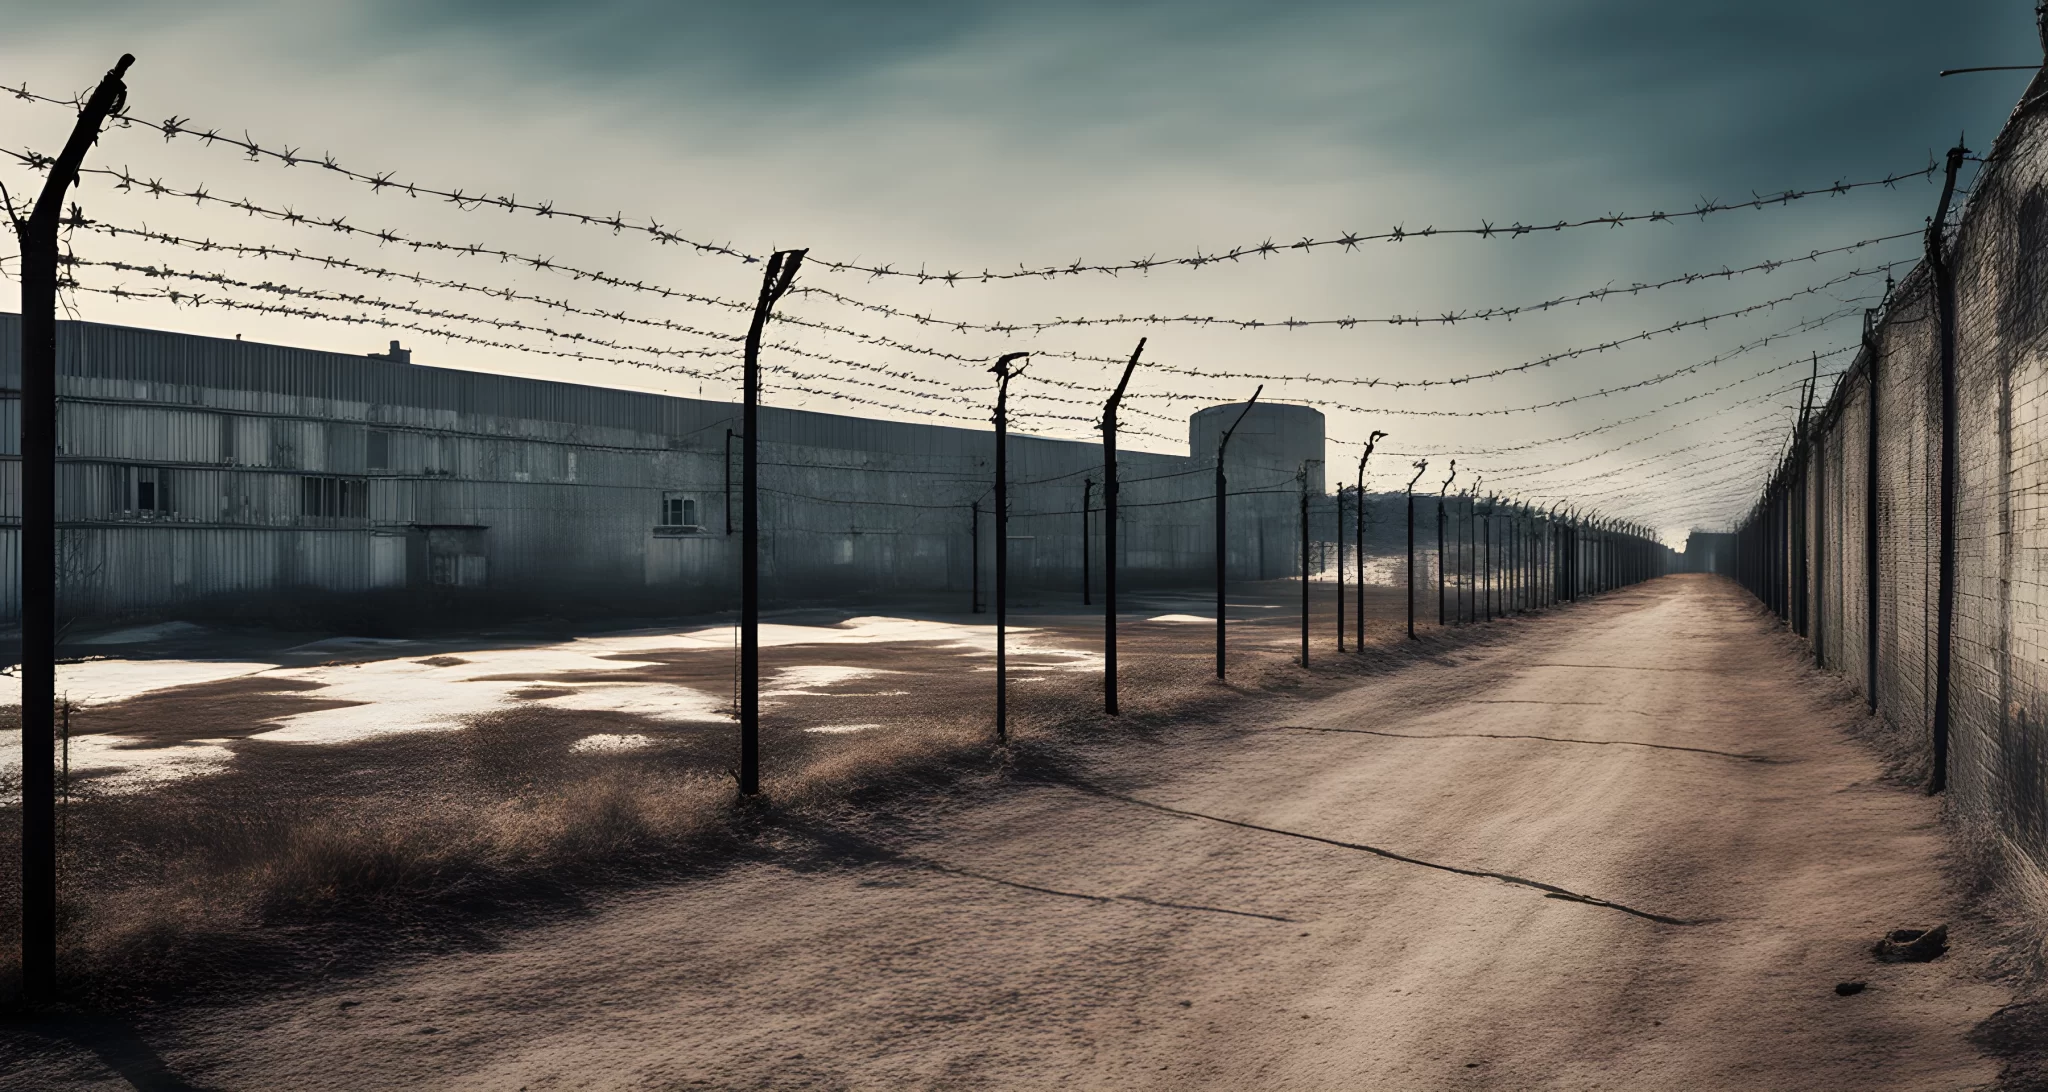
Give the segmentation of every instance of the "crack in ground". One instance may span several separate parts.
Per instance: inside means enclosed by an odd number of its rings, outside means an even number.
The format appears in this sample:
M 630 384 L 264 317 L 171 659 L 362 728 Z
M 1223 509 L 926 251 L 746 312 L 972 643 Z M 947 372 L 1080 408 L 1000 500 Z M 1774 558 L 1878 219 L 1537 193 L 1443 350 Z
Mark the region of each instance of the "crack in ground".
M 1605 664 L 1540 663 L 1519 665 L 1526 668 L 1562 668 L 1627 670 L 1698 673 L 1717 673 L 1713 669 L 1690 667 L 1665 667 L 1638 665 Z
M 1614 745 L 1697 753 L 1773 765 L 1779 761 L 1767 755 L 1724 751 L 1678 745 L 1659 744 L 1628 740 L 1594 740 L 1526 734 L 1492 733 L 1398 733 L 1374 730 L 1286 725 L 1278 726 L 1275 730 L 1371 735 L 1391 738 L 1420 739 L 1469 738 L 1515 740 L 1530 740 L 1589 745 Z
M 1641 716 L 1649 717 L 1654 715 L 1642 711 L 1603 702 L 1581 701 L 1562 701 L 1538 699 L 1468 699 L 1467 704 L 1522 704 L 1605 707 Z
M 1545 892 L 1545 897 L 1619 911 L 1643 919 L 1670 925 L 1695 926 L 1708 923 L 1711 919 L 1683 919 L 1640 910 L 1615 902 L 1581 894 L 1562 887 L 1505 873 L 1465 868 L 1428 861 L 1370 845 L 1345 841 L 1201 813 L 1144 800 L 1077 782 L 1072 785 L 1080 791 L 1169 814 L 1295 838 L 1363 852 L 1387 859 L 1469 877 L 1488 878 Z
M 926 871 L 972 879 L 1035 893 L 1098 903 L 1125 902 L 1158 908 L 1219 914 L 1285 923 L 1299 923 L 1299 918 L 1159 899 L 1129 894 L 1102 895 L 1056 888 L 1010 879 L 951 865 L 914 853 L 895 849 L 852 831 L 826 829 L 811 829 L 808 834 L 815 846 L 826 851 L 822 859 L 842 864 L 850 861 Z
M 1100 895 L 1064 890 L 1002 878 L 917 857 L 904 857 L 903 863 L 915 865 L 939 873 L 963 877 L 1036 893 L 1099 903 L 1127 902 L 1162 908 L 1194 911 L 1252 918 L 1285 923 L 1298 923 L 1299 919 L 1289 917 L 1194 904 L 1179 903 L 1133 895 Z

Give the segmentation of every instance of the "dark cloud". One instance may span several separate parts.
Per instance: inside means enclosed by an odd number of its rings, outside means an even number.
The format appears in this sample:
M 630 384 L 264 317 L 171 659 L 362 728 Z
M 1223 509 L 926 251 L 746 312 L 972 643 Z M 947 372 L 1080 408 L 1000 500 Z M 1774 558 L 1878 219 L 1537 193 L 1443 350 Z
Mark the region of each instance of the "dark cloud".
M 2029 0 L 1937 5 L 1901 0 L 1729 0 L 1711 5 L 1609 0 L 1113 3 L 665 3 L 648 0 L 185 1 L 75 0 L 14 13 L 0 78 L 82 86 L 121 48 L 143 57 L 136 94 L 147 108 L 278 135 L 452 184 L 501 186 L 598 209 L 653 209 L 669 224 L 757 249 L 794 240 L 822 255 L 962 269 L 1183 253 L 1311 233 L 1641 212 L 1920 167 L 1964 130 L 1983 148 L 2026 82 L 2025 72 L 1935 78 L 1940 68 L 2038 59 Z M 1918 227 L 1935 191 L 1917 184 L 1692 222 L 1481 243 L 1454 239 L 1119 281 L 1025 282 L 952 293 L 842 278 L 833 285 L 895 304 L 981 321 L 1120 312 L 1248 315 L 1418 313 L 1533 301 L 1589 288 L 1750 263 Z M 1867 255 L 1482 326 L 1282 335 L 1168 328 L 1153 331 L 1159 357 L 1216 368 L 1248 365 L 1311 376 L 1463 374 L 1747 304 L 1864 263 L 1912 257 L 1910 238 Z M 1826 297 L 1485 385 L 1357 397 L 1372 408 L 1332 415 L 1333 439 L 1360 440 L 1378 408 L 1525 404 L 1636 380 L 1845 305 Z M 326 210 L 416 216 L 421 234 L 482 232 L 648 278 L 695 277 L 727 294 L 750 274 L 526 219 L 460 219 L 394 202 L 344 206 L 312 176 L 246 166 L 233 183 L 276 188 Z M 1666 388 L 1508 419 L 1393 418 L 1401 445 L 1469 448 L 1567 434 L 1855 337 L 1854 319 Z M 109 155 L 193 156 L 184 172 L 211 179 L 220 166 L 197 149 L 109 141 Z M 1756 414 L 1749 409 L 1626 449 L 1630 455 L 1690 444 Z M 1120 355 L 1136 329 L 1060 335 L 1050 347 Z M 1691 409 L 1578 444 L 1573 456 L 1669 427 Z M 148 206 L 151 221 L 188 216 L 197 235 L 218 229 L 197 211 Z M 1188 384 L 1187 398 L 1243 398 L 1245 390 Z M 304 326 L 278 329 L 280 341 L 320 336 Z M 469 365 L 502 369 L 507 361 L 479 353 Z
M 456 51 L 502 51 L 538 79 L 718 92 L 757 107 L 784 104 L 857 114 L 864 92 L 886 93 L 903 68 L 971 46 L 990 54 L 989 66 L 949 65 L 942 90 L 955 109 L 989 111 L 1013 122 L 1074 125 L 1172 103 L 1206 112 L 1209 133 L 1228 138 L 1244 124 L 1348 129 L 1396 113 L 1381 129 L 1408 138 L 1427 154 L 1495 162 L 1586 147 L 1667 157 L 1670 173 L 1691 176 L 1764 162 L 1827 169 L 1878 144 L 1922 147 L 1964 119 L 1977 128 L 1997 123 L 2018 78 L 1993 74 L 1936 81 L 1940 67 L 2029 61 L 2039 54 L 2027 0 L 1935 6 L 1914 0 L 1652 3 L 1635 0 L 1515 0 L 1130 4 L 945 2 L 700 4 L 637 0 L 410 0 L 384 5 L 361 21 L 366 34 L 397 42 L 425 40 Z M 1011 50 L 1028 50 L 1030 64 L 1003 64 Z

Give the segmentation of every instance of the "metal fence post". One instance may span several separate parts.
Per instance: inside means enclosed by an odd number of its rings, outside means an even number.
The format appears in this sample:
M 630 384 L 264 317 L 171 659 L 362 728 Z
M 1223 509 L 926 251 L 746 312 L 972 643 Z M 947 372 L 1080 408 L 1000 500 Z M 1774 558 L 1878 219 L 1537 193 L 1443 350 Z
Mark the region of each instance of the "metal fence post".
M 759 356 L 764 329 L 775 305 L 790 288 L 806 250 L 776 251 L 768 260 L 745 344 L 743 430 L 743 509 L 740 734 L 739 792 L 748 798 L 759 794 L 759 583 L 760 537 L 758 463 L 758 410 L 760 379 Z
M 998 376 L 997 398 L 993 416 L 995 431 L 994 486 L 996 659 L 996 735 L 999 746 L 1007 744 L 1007 666 L 1006 631 L 1007 609 L 1007 527 L 1008 507 L 1007 484 L 1007 384 L 1021 369 L 1011 370 L 1010 363 L 1027 355 L 1021 352 L 1003 355 L 990 370 Z
M 58 229 L 66 194 L 76 180 L 83 157 L 98 138 L 103 122 L 126 106 L 124 75 L 135 58 L 125 53 L 88 97 L 27 218 L 14 220 L 21 260 L 20 436 L 21 470 L 20 586 L 22 633 L 21 692 L 21 970 L 24 1002 L 35 1008 L 54 1000 L 57 984 L 56 721 L 55 666 L 57 639 L 56 476 L 57 426 L 56 310 L 59 275 Z
M 1106 404 L 1101 424 L 1104 437 L 1105 621 L 1105 712 L 1111 716 L 1120 714 L 1118 688 L 1116 577 L 1119 560 L 1117 554 L 1117 507 L 1120 490 L 1117 463 L 1117 409 L 1146 342 L 1141 338 L 1129 361 L 1115 390 Z
M 1228 444 L 1235 430 L 1252 408 L 1264 388 L 1261 383 L 1230 427 L 1221 436 L 1216 454 L 1215 477 L 1215 580 L 1216 602 L 1216 676 L 1223 680 L 1226 671 L 1227 543 L 1227 479 L 1225 459 Z
M 1456 459 L 1450 462 L 1450 473 L 1440 488 L 1437 509 L 1437 579 L 1438 601 L 1438 626 L 1446 626 L 1446 604 L 1445 585 L 1446 571 L 1444 550 L 1446 523 L 1445 501 L 1449 486 L 1456 478 Z
M 1956 293 L 1953 272 L 1948 266 L 1943 234 L 1958 172 L 1968 149 L 1959 144 L 1948 152 L 1945 180 L 1936 215 L 1930 220 L 1926 237 L 1927 260 L 1934 274 L 1939 329 L 1941 442 L 1940 449 L 1937 636 L 1933 728 L 1933 766 L 1928 791 L 1930 795 L 1946 789 L 1951 711 L 1950 684 L 1952 669 L 1955 590 L 1955 507 L 1958 437 L 1956 394 Z
M 1385 431 L 1374 430 L 1369 436 L 1359 463 L 1357 484 L 1356 533 L 1356 554 L 1358 569 L 1356 623 L 1356 646 L 1362 653 L 1365 643 L 1365 601 L 1364 560 L 1366 556 L 1365 543 L 1365 504 L 1364 477 L 1367 463 L 1378 439 L 1387 436 Z
M 1414 571 L 1415 545 L 1415 514 L 1413 500 L 1413 487 L 1427 469 L 1427 460 L 1417 460 L 1413 465 L 1417 471 L 1404 489 L 1404 506 L 1406 510 L 1406 562 L 1404 574 L 1407 637 L 1411 640 L 1415 639 Z

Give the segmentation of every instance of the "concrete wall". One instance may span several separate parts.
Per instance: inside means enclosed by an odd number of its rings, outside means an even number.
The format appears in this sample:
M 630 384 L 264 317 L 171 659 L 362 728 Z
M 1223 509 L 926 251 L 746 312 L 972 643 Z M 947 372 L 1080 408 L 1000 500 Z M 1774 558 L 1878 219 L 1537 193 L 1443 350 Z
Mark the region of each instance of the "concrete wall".
M 739 499 L 738 405 L 437 368 L 404 362 L 70 321 L 59 325 L 60 419 L 59 506 L 63 610 L 77 617 L 265 608 L 303 596 L 417 603 L 420 589 L 443 589 L 501 609 L 664 611 L 724 607 L 737 599 Z M 773 601 L 952 595 L 964 609 L 977 569 L 991 586 L 993 432 L 764 407 L 761 458 L 764 593 Z M 1100 444 L 1011 436 L 1011 576 L 1021 596 L 1080 593 L 1086 491 L 1090 571 L 1100 580 L 1103 540 Z M 1127 586 L 1204 583 L 1213 566 L 1213 462 L 1205 458 L 1125 451 L 1121 456 L 1120 577 Z M 1231 572 L 1238 578 L 1288 575 L 1298 562 L 1298 484 L 1292 448 L 1247 434 L 1247 462 L 1231 467 Z M 0 517 L 18 527 L 18 402 L 10 396 L 0 417 Z M 1284 442 L 1321 449 L 1321 415 L 1308 408 L 1260 407 L 1288 424 Z M 18 389 L 19 317 L 0 314 L 0 383 Z M 0 582 L 0 611 L 16 613 L 15 529 L 0 532 L 8 579 Z

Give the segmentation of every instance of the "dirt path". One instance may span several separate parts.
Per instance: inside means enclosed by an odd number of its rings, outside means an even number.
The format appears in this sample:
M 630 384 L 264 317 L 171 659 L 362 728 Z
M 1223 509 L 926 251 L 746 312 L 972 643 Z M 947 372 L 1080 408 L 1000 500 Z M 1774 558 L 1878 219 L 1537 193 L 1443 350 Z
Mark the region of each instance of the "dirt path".
M 1884 929 L 1945 921 L 1932 802 L 1876 781 L 1876 764 L 1838 731 L 1849 711 L 1830 704 L 1729 584 L 1678 577 L 1523 624 L 1515 636 L 1308 702 L 1266 702 L 1235 722 L 1115 753 L 1171 755 L 1171 765 L 1131 779 L 1028 772 L 985 800 L 793 840 L 788 858 L 616 900 L 583 920 L 516 932 L 500 946 L 262 999 L 166 1015 L 35 1062 L 32 1086 L 255 1089 L 800 1087 L 1562 1089 L 1970 1088 L 1997 1076 L 1964 1037 L 2007 998 L 1956 955 L 1929 965 L 1876 966 L 1866 948 Z M 1866 979 L 1866 992 L 1841 998 L 1834 984 Z

